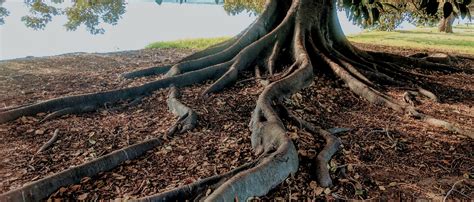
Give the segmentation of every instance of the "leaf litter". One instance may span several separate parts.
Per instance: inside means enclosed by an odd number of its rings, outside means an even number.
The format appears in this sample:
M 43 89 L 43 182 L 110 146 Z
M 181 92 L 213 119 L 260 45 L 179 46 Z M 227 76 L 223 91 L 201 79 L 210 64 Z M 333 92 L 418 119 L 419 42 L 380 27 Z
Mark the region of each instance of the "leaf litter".
M 339 134 L 344 146 L 329 165 L 336 186 L 329 188 L 318 187 L 313 174 L 315 158 L 324 145 L 323 140 L 296 126 L 287 124 L 288 133 L 297 146 L 300 159 L 300 167 L 296 175 L 289 178 L 264 197 L 254 198 L 259 200 L 363 199 L 420 198 L 441 199 L 459 179 L 465 179 L 449 197 L 466 200 L 474 197 L 472 178 L 474 169 L 474 145 L 472 141 L 461 136 L 408 119 L 403 115 L 384 108 L 372 105 L 349 92 L 343 83 L 318 74 L 312 86 L 294 95 L 285 101 L 285 105 L 296 115 L 323 128 L 350 128 L 351 131 Z M 205 99 L 199 95 L 209 84 L 205 84 L 183 89 L 182 101 L 195 110 L 199 116 L 198 128 L 168 139 L 163 145 L 110 171 L 82 179 L 80 183 L 61 188 L 49 198 L 56 199 L 92 200 L 101 199 L 131 199 L 158 193 L 214 175 L 226 172 L 255 158 L 251 150 L 248 125 L 255 101 L 263 87 L 257 80 L 245 80 L 222 92 Z M 105 155 L 117 149 L 163 134 L 177 119 L 167 111 L 166 102 L 167 90 L 161 90 L 146 98 L 138 105 L 128 107 L 126 101 L 120 106 L 105 106 L 97 112 L 78 115 L 70 115 L 40 123 L 45 114 L 40 114 L 36 117 L 24 117 L 12 122 L 0 125 L 0 191 L 5 192 L 22 186 L 27 183 Z M 133 51 L 105 54 L 70 54 L 51 57 L 5 61 L 0 63 L 0 75 L 8 79 L 0 81 L 0 104 L 6 106 L 28 103 L 60 96 L 92 92 L 136 85 L 158 78 L 157 76 L 128 81 L 118 78 L 119 74 L 139 68 L 172 63 L 190 53 L 186 50 L 165 49 Z M 436 103 L 424 99 L 418 107 L 426 113 L 460 123 L 462 127 L 472 129 L 474 119 L 473 102 L 474 76 L 467 74 L 441 74 L 430 72 L 430 78 L 437 84 L 432 90 L 444 102 Z M 30 162 L 31 157 L 51 136 L 55 129 L 60 129 L 62 134 L 49 150 L 39 154 Z M 392 52 L 408 55 L 418 50 L 389 48 Z M 473 61 L 463 60 L 456 65 L 464 68 L 473 68 Z M 385 51 L 386 47 L 358 44 L 361 48 Z M 390 88 L 390 94 L 401 99 L 403 91 Z M 249 73 L 245 73 L 246 78 L 252 77 Z

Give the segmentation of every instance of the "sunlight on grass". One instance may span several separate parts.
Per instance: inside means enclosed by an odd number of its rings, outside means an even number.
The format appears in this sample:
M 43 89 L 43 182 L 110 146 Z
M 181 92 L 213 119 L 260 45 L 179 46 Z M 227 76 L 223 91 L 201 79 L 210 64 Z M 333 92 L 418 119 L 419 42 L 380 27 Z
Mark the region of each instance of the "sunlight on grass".
M 395 46 L 407 48 L 411 48 L 438 51 L 452 53 L 474 54 L 474 26 L 455 26 L 452 34 L 442 33 L 438 32 L 436 28 L 418 28 L 414 30 L 389 32 L 377 31 L 364 32 L 360 34 L 347 36 L 351 42 L 365 43 L 379 45 Z
M 146 46 L 147 49 L 162 48 L 173 48 L 190 49 L 194 49 L 201 50 L 206 48 L 210 46 L 224 41 L 230 39 L 230 37 L 220 37 L 216 38 L 204 38 L 188 39 L 172 41 L 165 41 L 152 43 Z
M 438 51 L 450 53 L 470 54 L 474 55 L 474 26 L 453 26 L 454 33 L 449 34 L 437 32 L 437 28 L 418 28 L 414 30 L 402 30 L 390 32 L 378 31 L 368 31 L 355 35 L 349 35 L 348 39 L 353 42 L 381 45 L 393 46 L 426 50 Z M 224 41 L 230 39 L 230 37 L 219 37 L 217 38 L 202 38 L 157 42 L 149 44 L 146 48 L 150 49 L 157 48 L 176 48 L 201 50 L 213 45 Z

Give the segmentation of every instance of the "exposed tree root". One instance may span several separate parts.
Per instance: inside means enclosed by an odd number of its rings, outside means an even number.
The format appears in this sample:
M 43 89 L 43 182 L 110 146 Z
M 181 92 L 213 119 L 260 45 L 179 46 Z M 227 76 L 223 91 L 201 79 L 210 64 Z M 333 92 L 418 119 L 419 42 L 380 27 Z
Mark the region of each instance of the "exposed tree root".
M 410 90 L 405 92 L 403 95 L 403 97 L 404 101 L 414 107 L 414 106 L 418 104 L 419 102 L 416 97 L 421 96 L 421 95 L 426 97 L 433 101 L 433 102 L 437 102 L 439 101 L 436 95 L 435 95 L 431 92 L 422 88 L 418 88 L 417 91 Z
M 178 100 L 180 95 L 179 94 L 178 90 L 176 87 L 172 87 L 170 91 L 169 96 L 167 101 L 169 109 L 171 112 L 179 117 L 177 123 L 171 128 L 170 129 L 169 134 L 173 134 L 176 132 L 182 133 L 186 131 L 191 130 L 196 127 L 197 123 L 197 115 L 195 111 L 188 107 L 183 104 Z
M 57 140 L 59 136 L 59 129 L 56 129 L 53 134 L 52 138 L 39 148 L 37 152 L 34 154 L 30 160 L 31 163 L 34 160 L 35 156 L 45 151 L 54 144 Z
M 24 105 L 12 106 L 1 108 L 0 107 L 0 112 L 3 112 L 12 110 L 17 109 L 23 107 L 29 106 L 33 104 L 22 104 Z
M 444 128 L 449 131 L 457 133 L 463 135 L 472 139 L 474 139 L 474 133 L 473 131 L 465 130 L 455 125 L 444 120 L 438 119 L 428 115 L 421 113 L 417 111 L 413 108 L 409 108 L 408 111 L 409 115 L 414 118 L 422 121 L 433 126 Z
M 56 118 L 66 115 L 71 114 L 77 114 L 91 112 L 96 110 L 97 108 L 97 106 L 85 105 L 87 106 L 80 106 L 70 107 L 58 110 L 54 112 L 49 114 L 44 118 L 39 122 L 42 122 Z
M 122 74 L 121 77 L 127 79 L 132 79 L 137 78 L 150 76 L 157 75 L 165 74 L 167 72 L 171 69 L 172 65 L 167 65 L 165 66 L 153 67 L 135 71 Z
M 317 166 L 316 175 L 319 186 L 328 187 L 333 185 L 327 165 L 343 143 L 333 134 L 347 129 L 340 129 L 329 132 L 313 125 L 292 115 L 280 105 L 281 101 L 311 84 L 315 71 L 327 73 L 344 81 L 351 91 L 372 103 L 385 106 L 435 126 L 441 127 L 474 138 L 472 131 L 465 131 L 452 124 L 418 112 L 415 107 L 416 96 L 423 95 L 434 101 L 439 101 L 434 94 L 420 87 L 421 83 L 418 78 L 424 76 L 404 69 L 408 64 L 425 69 L 446 72 L 460 72 L 461 70 L 448 65 L 435 63 L 416 58 L 408 58 L 391 54 L 363 51 L 352 46 L 344 36 L 337 20 L 335 0 L 296 0 L 288 1 L 268 0 L 265 11 L 251 26 L 239 35 L 230 40 L 190 56 L 172 66 L 156 67 L 123 74 L 123 78 L 133 78 L 158 74 L 165 74 L 163 78 L 140 86 L 98 93 L 72 96 L 54 99 L 35 104 L 5 109 L 0 112 L 0 124 L 24 116 L 30 116 L 42 112 L 51 112 L 43 121 L 64 115 L 95 110 L 106 103 L 116 103 L 122 100 L 140 99 L 158 89 L 171 88 L 167 102 L 169 109 L 179 118 L 164 137 L 196 128 L 198 114 L 179 100 L 179 88 L 211 80 L 215 82 L 203 92 L 203 96 L 218 92 L 236 81 L 244 70 L 255 67 L 255 78 L 268 78 L 267 84 L 258 98 L 249 126 L 252 133 L 251 140 L 252 148 L 259 158 L 252 162 L 227 173 L 210 177 L 170 191 L 139 199 L 145 201 L 195 200 L 214 201 L 244 201 L 251 197 L 264 195 L 298 170 L 299 159 L 296 147 L 288 136 L 281 118 L 288 118 L 315 135 L 324 138 L 326 144 L 315 160 Z M 154 139 L 116 151 L 93 161 L 35 182 L 20 189 L 8 192 L 0 196 L 8 201 L 43 199 L 60 187 L 77 182 L 83 177 L 90 176 L 113 168 L 124 161 L 135 158 L 150 149 L 160 144 L 161 139 Z M 402 87 L 409 89 L 405 97 L 406 103 L 401 102 L 385 93 L 387 86 Z
M 413 91 L 408 91 L 404 93 L 403 96 L 404 101 L 412 106 L 414 106 L 418 104 L 419 103 L 418 100 L 416 100 L 417 93 Z
M 231 39 L 228 40 L 218 44 L 212 46 L 202 51 L 197 52 L 191 55 L 186 57 L 179 62 L 178 63 L 186 62 L 187 61 L 199 59 L 205 57 L 216 54 L 217 53 L 223 51 L 232 45 L 246 33 L 248 29 L 246 29 L 241 33 Z M 173 66 L 174 65 L 166 65 L 164 66 L 152 67 L 130 72 L 125 73 L 121 75 L 121 77 L 127 79 L 131 79 L 150 76 L 157 75 L 159 75 L 167 73 Z
M 59 136 L 59 129 L 56 129 L 53 134 L 52 138 L 41 147 L 36 153 L 37 154 L 38 154 L 44 151 L 54 144 L 57 140 Z
M 453 67 L 450 65 L 435 63 L 425 60 L 417 58 L 407 57 L 402 56 L 388 53 L 377 52 L 367 51 L 367 53 L 376 58 L 384 58 L 385 61 L 390 62 L 399 63 L 410 66 L 414 66 L 423 69 L 433 70 L 438 71 L 450 73 L 458 72 L 462 72 L 462 70 L 457 68 Z
M 71 168 L 61 172 L 31 183 L 26 185 L 21 188 L 4 193 L 0 195 L 0 199 L 3 201 L 39 201 L 47 197 L 61 187 L 69 185 L 74 183 L 78 183 L 82 178 L 96 175 L 101 172 L 107 171 L 112 169 L 124 162 L 140 156 L 147 151 L 161 144 L 160 139 L 152 139 L 141 143 L 133 145 L 123 149 L 118 150 L 89 162 L 76 167 Z
M 133 99 L 150 93 L 151 92 L 173 85 L 177 87 L 188 86 L 221 76 L 228 69 L 224 66 L 212 66 L 206 68 L 187 73 L 161 79 L 139 86 L 97 93 L 70 96 L 48 100 L 35 104 L 3 112 L 0 112 L 0 123 L 7 122 L 23 116 L 31 116 L 43 112 L 58 111 L 57 115 L 54 115 L 55 117 L 64 115 L 69 113 L 82 112 L 83 106 L 87 106 L 86 109 L 90 106 L 99 106 L 108 103 L 115 103 L 121 100 Z
M 330 132 L 319 127 L 315 127 L 310 123 L 303 120 L 295 116 L 287 109 L 283 105 L 279 105 L 279 109 L 285 118 L 286 117 L 301 128 L 306 129 L 314 135 L 318 135 L 324 138 L 326 145 L 317 156 L 316 163 L 317 171 L 316 169 L 317 182 L 320 186 L 325 187 L 330 187 L 333 185 L 332 181 L 328 167 L 328 164 L 332 157 L 340 148 L 342 144 L 341 140 L 335 136 L 335 134 L 348 131 L 349 129 L 338 128 L 338 130 L 334 129 Z
M 404 112 L 415 118 L 420 120 L 431 125 L 444 128 L 450 131 L 458 133 L 466 136 L 470 138 L 474 138 L 473 131 L 466 131 L 454 125 L 443 120 L 437 119 L 419 112 L 412 106 L 408 106 L 397 101 L 389 96 L 371 88 L 352 76 L 345 70 L 340 66 L 326 58 L 326 61 L 337 75 L 343 80 L 344 80 L 351 90 L 358 95 L 366 99 L 375 104 L 383 105 L 393 109 L 397 111 Z M 433 99 L 437 99 L 436 96 L 428 91 L 419 88 L 420 93 L 429 97 Z M 409 101 L 414 102 L 409 97 Z
M 198 181 L 191 184 L 180 187 L 172 190 L 160 193 L 155 195 L 149 196 L 142 198 L 136 200 L 138 201 L 183 201 L 193 199 L 196 201 L 205 197 L 207 197 L 206 194 L 209 190 L 213 190 L 231 177 L 254 166 L 259 162 L 260 158 L 241 166 L 226 173 L 219 175 L 212 176 Z
M 439 102 L 439 98 L 433 93 L 425 89 L 421 88 L 417 88 L 418 92 L 419 93 L 424 96 L 430 99 L 434 102 Z

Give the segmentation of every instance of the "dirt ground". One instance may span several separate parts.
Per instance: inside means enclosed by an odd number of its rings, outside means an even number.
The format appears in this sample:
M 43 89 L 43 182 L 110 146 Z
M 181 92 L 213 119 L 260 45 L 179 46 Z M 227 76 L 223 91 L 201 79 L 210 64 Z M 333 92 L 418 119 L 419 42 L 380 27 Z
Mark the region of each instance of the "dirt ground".
M 343 140 L 343 148 L 336 155 L 330 164 L 335 186 L 327 189 L 319 188 L 313 175 L 316 154 L 322 149 L 324 141 L 293 125 L 287 125 L 290 136 L 296 144 L 300 158 L 300 170 L 264 197 L 256 198 L 263 200 L 367 199 L 428 199 L 441 200 L 449 193 L 448 199 L 474 200 L 474 141 L 463 136 L 424 124 L 389 109 L 373 105 L 351 93 L 343 83 L 318 73 L 312 86 L 291 97 L 286 104 L 295 114 L 310 122 L 326 128 L 351 128 L 348 132 L 337 134 Z M 131 199 L 161 192 L 233 169 L 255 158 L 251 150 L 248 123 L 257 98 L 263 87 L 258 81 L 246 79 L 251 75 L 244 75 L 241 82 L 204 100 L 198 96 L 209 83 L 183 89 L 183 101 L 199 113 L 199 125 L 194 130 L 168 139 L 165 143 L 137 159 L 94 177 L 82 179 L 80 183 L 59 189 L 51 198 L 90 200 L 103 199 Z M 161 90 L 144 99 L 139 105 L 128 107 L 125 102 L 119 105 L 105 106 L 97 112 L 78 115 L 71 115 L 40 123 L 45 114 L 39 114 L 34 117 L 24 117 L 0 126 L 0 193 L 18 188 L 27 183 L 105 155 L 117 149 L 163 134 L 177 119 L 167 111 L 166 100 L 167 90 Z M 156 76 L 129 81 L 118 77 L 122 73 L 147 67 L 173 63 L 192 52 L 188 50 L 163 49 L 159 50 L 145 50 L 103 54 L 89 54 L 81 53 L 39 58 L 27 58 L 0 62 L 0 107 L 30 103 L 61 96 L 93 92 L 138 85 L 160 77 Z M 474 75 L 465 73 L 447 74 L 430 72 L 425 79 L 430 82 L 427 88 L 439 96 L 441 103 L 435 103 L 427 99 L 421 99 L 418 107 L 425 113 L 457 123 L 465 129 L 474 130 Z M 364 49 L 387 51 L 407 55 L 417 52 L 416 50 L 356 44 Z M 44 153 L 37 153 L 38 149 L 49 140 L 56 129 L 59 129 L 59 140 Z M 455 63 L 461 68 L 474 70 L 474 61 L 465 59 Z M 400 89 L 389 89 L 390 94 L 401 99 L 404 92 Z

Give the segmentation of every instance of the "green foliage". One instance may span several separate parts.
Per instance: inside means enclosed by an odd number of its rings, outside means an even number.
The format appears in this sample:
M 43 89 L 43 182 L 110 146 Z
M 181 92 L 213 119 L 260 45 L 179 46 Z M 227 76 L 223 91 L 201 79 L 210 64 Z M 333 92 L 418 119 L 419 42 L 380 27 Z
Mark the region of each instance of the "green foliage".
M 414 30 L 406 31 L 393 31 L 395 32 L 377 31 L 365 32 L 356 35 L 348 36 L 349 40 L 354 42 L 401 47 L 428 50 L 432 50 L 446 52 L 451 52 L 469 54 L 474 54 L 474 31 L 474 27 L 462 26 L 455 26 L 455 33 L 451 34 L 441 33 L 435 28 L 418 28 Z
M 80 26 L 84 24 L 89 32 L 93 34 L 102 34 L 105 30 L 99 27 L 100 22 L 115 25 L 125 12 L 125 7 L 126 3 L 125 0 L 75 0 L 73 6 L 64 9 L 58 8 L 59 4 L 63 3 L 63 0 L 51 0 L 51 3 L 49 4 L 41 0 L 29 0 L 24 3 L 30 8 L 30 15 L 22 17 L 22 20 L 26 26 L 37 30 L 44 29 L 47 24 L 52 20 L 53 16 L 60 15 L 66 15 L 69 21 L 65 24 L 66 30 L 75 30 Z
M 190 39 L 171 41 L 159 42 L 155 42 L 150 44 L 145 47 L 149 49 L 160 48 L 171 48 L 190 49 L 194 49 L 201 50 L 206 48 L 210 46 L 224 41 L 229 39 L 229 37 L 221 37 L 217 38 L 204 38 Z
M 9 11 L 3 7 L 2 8 L 2 4 L 6 1 L 4 0 L 0 0 L 0 25 L 3 25 L 4 23 L 4 17 L 8 16 L 9 15 Z
M 471 17 L 468 6 L 472 4 L 472 0 L 397 0 L 338 0 L 338 7 L 345 10 L 348 18 L 352 22 L 365 28 L 374 28 L 380 30 L 393 30 L 399 26 L 402 22 L 406 20 L 419 26 L 432 26 L 438 23 L 440 19 L 449 17 L 451 15 L 457 16 L 460 12 L 462 18 L 468 17 L 470 19 Z
M 468 6 L 472 5 L 472 0 L 337 0 L 339 9 L 345 10 L 347 16 L 352 22 L 365 28 L 374 28 L 380 30 L 393 30 L 406 20 L 420 26 L 432 26 L 438 23 L 439 20 L 447 16 L 452 15 L 470 19 L 471 15 Z M 36 29 L 43 29 L 52 19 L 56 15 L 67 15 L 68 21 L 64 26 L 69 30 L 76 30 L 79 26 L 84 25 L 89 32 L 93 34 L 99 34 L 104 33 L 104 29 L 100 27 L 100 23 L 116 24 L 125 12 L 126 4 L 126 0 L 74 0 L 73 5 L 67 8 L 59 8 L 58 4 L 63 3 L 65 0 L 51 0 L 47 1 L 37 0 L 25 0 L 25 4 L 30 8 L 30 15 L 24 16 L 22 19 L 26 26 Z M 235 14 L 246 11 L 256 15 L 262 12 L 264 8 L 266 0 L 224 0 L 224 9 L 230 14 Z M 9 15 L 8 11 L 0 6 L 0 24 L 4 23 L 3 17 Z M 154 0 L 158 5 L 166 1 L 163 0 Z M 183 4 L 186 0 L 175 1 Z M 222 0 L 216 0 L 216 4 L 222 2 Z M 5 0 L 0 0 L 0 4 Z
M 104 33 L 105 29 L 97 27 L 101 21 L 113 25 L 117 24 L 118 21 L 125 12 L 125 6 L 126 4 L 124 0 L 77 0 L 74 6 L 65 9 L 65 12 L 68 18 L 68 22 L 64 26 L 69 30 L 75 30 L 82 24 L 86 25 L 88 31 L 93 34 L 100 34 Z
M 225 10 L 230 14 L 234 15 L 240 13 L 244 11 L 247 11 L 256 15 L 262 12 L 264 8 L 265 2 L 265 0 L 225 0 L 224 7 Z
M 29 8 L 31 15 L 25 16 L 23 16 L 21 20 L 24 22 L 27 27 L 30 27 L 36 30 L 43 29 L 44 29 L 45 25 L 51 21 L 53 16 L 58 15 L 62 12 L 61 11 L 53 6 L 48 5 L 42 1 L 41 0 L 38 0 L 34 1 L 27 1 L 25 2 Z

